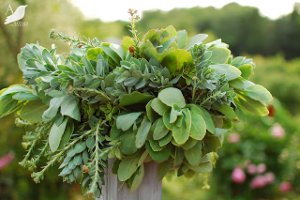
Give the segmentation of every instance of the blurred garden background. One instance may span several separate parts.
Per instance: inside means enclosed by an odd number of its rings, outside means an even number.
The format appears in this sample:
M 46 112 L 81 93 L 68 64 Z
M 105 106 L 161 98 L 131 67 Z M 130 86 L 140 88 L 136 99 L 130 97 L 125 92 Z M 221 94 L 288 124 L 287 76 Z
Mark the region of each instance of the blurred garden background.
M 165 27 L 171 24 L 178 30 L 186 28 L 191 34 L 202 33 L 207 33 L 210 41 L 219 38 L 229 45 L 234 55 L 243 55 L 254 58 L 256 65 L 254 81 L 268 88 L 276 99 L 273 104 L 269 106 L 270 115 L 262 118 L 247 117 L 248 123 L 237 123 L 231 133 L 227 133 L 214 173 L 209 178 L 208 185 L 202 185 L 200 180 L 205 177 L 199 177 L 191 179 L 184 177 L 177 179 L 170 177 L 163 181 L 163 200 L 242 200 L 263 199 L 267 200 L 288 199 L 295 200 L 300 199 L 300 3 L 295 2 L 292 12 L 275 19 L 271 19 L 260 14 L 259 8 L 239 5 L 238 2 L 225 5 L 221 8 L 207 7 L 179 8 L 173 9 L 167 12 L 156 10 L 143 12 L 138 28 L 142 33 L 150 28 Z M 67 45 L 50 39 L 49 32 L 53 29 L 70 35 L 86 37 L 118 42 L 125 35 L 129 35 L 127 18 L 122 21 L 105 22 L 98 19 L 87 19 L 80 9 L 70 0 L 1 0 L 0 9 L 0 89 L 21 81 L 21 75 L 17 65 L 17 55 L 20 49 L 26 43 L 37 42 L 46 47 L 56 44 L 59 52 L 63 53 L 68 47 Z M 56 171 L 52 170 L 41 184 L 35 184 L 32 180 L 29 172 L 18 165 L 26 148 L 26 144 L 21 144 L 23 130 L 15 126 L 11 116 L 0 120 L 0 200 L 67 200 L 85 199 L 80 194 L 80 186 L 63 184 Z M 4 20 L 11 12 L 10 8 L 15 9 L 20 5 L 28 5 L 25 18 L 17 24 L 4 25 Z M 129 7 L 124 7 L 125 12 Z

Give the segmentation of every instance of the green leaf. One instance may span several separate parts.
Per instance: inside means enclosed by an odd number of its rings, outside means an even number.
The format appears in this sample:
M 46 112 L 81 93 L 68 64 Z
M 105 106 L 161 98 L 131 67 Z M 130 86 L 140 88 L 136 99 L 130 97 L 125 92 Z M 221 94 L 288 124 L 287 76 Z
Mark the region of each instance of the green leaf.
M 74 131 L 74 124 L 73 120 L 69 120 L 67 124 L 66 129 L 63 135 L 60 143 L 59 148 L 60 149 L 64 148 L 68 143 L 69 145 L 69 142 Z
M 182 146 L 183 149 L 186 150 L 187 150 L 195 146 L 198 142 L 199 141 L 192 138 L 189 138 L 187 142 L 183 145 Z
M 170 88 L 166 88 L 160 91 L 158 95 L 158 98 L 161 102 L 170 107 L 172 107 L 176 105 L 180 108 L 184 108 L 186 104 L 185 99 L 181 91 L 177 88 L 169 87 Z
M 128 36 L 124 36 L 122 39 L 122 45 L 121 45 L 124 50 L 127 51 L 129 50 L 129 47 L 134 46 L 134 42 L 132 38 Z
M 120 115 L 116 118 L 116 126 L 117 128 L 123 130 L 121 131 L 125 131 L 127 130 L 135 123 L 138 118 L 142 113 L 143 112 L 133 112 L 131 113 Z
M 151 106 L 153 110 L 161 116 L 163 116 L 165 112 L 169 110 L 170 109 L 157 98 L 156 98 L 152 100 Z
M 66 129 L 66 127 L 68 120 L 66 117 L 60 125 L 58 125 L 55 123 L 53 123 L 53 124 L 50 131 L 49 136 L 49 140 L 48 138 L 50 148 L 52 152 L 55 152 L 58 148 L 60 144 L 61 140 Z
M 203 147 L 203 153 L 204 155 L 211 152 L 215 152 L 222 146 L 222 142 L 220 138 L 218 136 L 208 133 L 207 133 L 204 138 L 203 141 L 204 142 Z
M 217 110 L 223 114 L 230 119 L 233 120 L 237 119 L 237 116 L 234 110 L 231 106 L 224 104 L 220 106 Z
M 248 96 L 244 96 L 238 95 L 238 96 L 234 98 L 234 100 L 235 104 L 239 107 L 244 111 L 247 111 L 254 114 L 261 116 L 266 116 L 269 112 L 267 108 L 261 103 L 260 102 L 247 97 Z
M 164 137 L 166 136 L 169 131 L 165 126 L 163 122 L 163 120 L 164 119 L 160 118 L 156 120 L 155 127 L 153 133 L 153 139 L 155 140 L 159 140 Z
M 160 140 L 159 141 L 159 146 L 161 147 L 165 146 L 170 143 L 173 137 L 171 132 L 168 132 L 168 133 L 165 137 Z
M 81 119 L 81 117 L 78 102 L 77 98 L 72 95 L 67 95 L 69 96 L 64 97 L 64 99 L 62 103 L 61 104 L 61 114 L 64 116 L 68 116 L 78 121 L 82 120 Z
M 169 69 L 171 73 L 173 73 L 177 71 L 179 71 L 184 67 L 182 66 L 188 65 L 193 63 L 193 61 L 191 53 L 186 50 L 182 49 L 174 49 L 169 51 L 168 51 L 162 60 L 161 64 Z
M 136 139 L 135 134 L 136 133 L 125 133 L 127 134 L 123 134 L 120 138 L 120 145 L 119 147 L 121 152 L 126 155 L 130 155 L 136 152 L 137 150 L 137 148 L 134 142 L 135 142 Z
M 237 68 L 231 65 L 227 64 L 218 64 L 214 65 L 211 65 L 208 67 L 215 70 L 215 73 L 222 75 L 225 75 L 226 79 L 229 81 L 233 80 L 241 76 L 241 71 Z
M 186 47 L 187 46 L 188 38 L 187 31 L 185 30 L 181 30 L 177 32 L 177 45 L 179 49 L 182 49 Z
M 270 104 L 272 102 L 273 98 L 271 94 L 267 89 L 260 85 L 251 85 L 253 86 L 249 86 L 245 91 L 246 95 L 251 98 L 258 101 L 264 105 L 266 106 Z
M 37 100 L 39 99 L 38 96 L 34 95 L 30 93 L 17 93 L 13 95 L 12 98 L 16 100 L 29 101 Z
M 139 159 L 136 157 L 132 157 L 134 158 L 127 158 L 121 161 L 118 168 L 117 174 L 119 181 L 125 181 L 127 180 L 135 173 L 139 166 L 138 167 L 138 163 Z
M 223 64 L 227 63 L 230 57 L 231 53 L 229 49 L 222 47 L 217 47 L 215 46 L 211 48 L 208 50 L 212 51 L 212 55 L 210 59 L 210 61 L 214 64 Z
M 44 112 L 42 117 L 45 121 L 49 121 L 53 119 L 57 114 L 59 108 L 64 99 L 64 97 L 56 97 L 58 98 L 54 98 L 50 100 L 50 104 L 48 109 Z
M 148 136 L 148 134 L 150 130 L 152 123 L 148 120 L 146 116 L 145 116 L 138 130 L 136 137 L 136 141 L 135 143 L 137 148 L 141 148 L 144 144 Z
M 1 118 L 10 114 L 18 110 L 19 108 L 20 110 L 20 107 L 17 100 L 12 99 L 12 96 L 10 95 L 4 95 L 6 96 L 1 96 L 0 99 L 0 118 Z
M 205 34 L 198 34 L 194 36 L 190 39 L 190 41 L 188 47 L 188 49 L 192 48 L 194 45 L 198 45 L 203 43 L 203 41 L 209 36 Z
M 141 165 L 135 173 L 135 174 L 131 183 L 130 188 L 131 191 L 135 191 L 139 186 L 142 182 L 144 177 L 144 165 Z
M 152 150 L 158 152 L 156 151 L 161 151 L 162 149 L 161 145 L 160 147 L 158 141 L 151 139 L 148 140 Z
M 193 166 L 199 165 L 199 164 L 201 160 L 202 154 L 202 145 L 199 141 L 196 145 L 188 150 L 186 150 L 184 151 L 184 155 L 189 164 L 191 164 Z
M 155 115 L 158 115 L 156 113 L 151 106 L 152 102 L 152 100 L 150 100 L 146 105 L 146 114 L 149 120 L 153 122 L 155 119 Z
M 202 112 L 198 106 L 191 106 L 190 110 L 191 116 L 191 124 L 190 137 L 195 139 L 197 140 L 201 140 L 204 138 L 206 131 L 206 124 L 204 118 L 203 120 Z
M 27 121 L 31 123 L 37 123 L 42 121 L 42 116 L 46 109 L 47 109 L 47 105 L 46 105 L 39 101 L 30 101 L 32 102 L 28 102 L 20 111 L 19 115 L 22 119 Z
M 126 94 L 120 97 L 120 105 L 123 106 L 127 106 L 137 104 L 143 103 L 147 103 L 149 101 L 154 98 L 152 95 L 145 93 L 141 93 L 137 91 L 135 91 L 129 94 Z
M 31 94 L 32 93 L 31 89 L 24 85 L 16 84 L 15 85 L 11 85 L 10 87 L 3 89 L 0 91 L 0 96 L 3 96 L 11 94 L 20 93 L 27 93 Z
M 191 108 L 196 106 L 196 107 L 200 109 L 200 110 L 197 111 L 202 113 L 200 114 L 202 115 L 206 125 L 206 129 L 211 133 L 215 134 L 216 130 L 215 131 L 215 126 L 212 118 L 209 112 L 207 111 L 203 108 L 194 104 L 190 104 L 187 106 Z
M 184 109 L 183 112 L 184 116 L 183 117 L 183 121 L 182 126 L 178 127 L 179 126 L 173 126 L 172 130 L 172 134 L 175 141 L 178 145 L 183 145 L 188 139 L 190 134 L 191 126 L 191 111 L 190 113 L 189 109 Z
M 248 79 L 253 73 L 254 66 L 251 64 L 245 64 L 243 65 L 238 67 L 241 72 L 242 72 L 241 76 L 246 79 Z
M 158 163 L 164 162 L 164 161 L 168 160 L 169 156 L 170 158 L 171 152 L 170 148 L 167 147 L 163 149 L 160 151 L 153 151 L 153 150 L 150 145 L 148 141 L 145 145 L 148 152 L 151 158 Z
M 103 50 L 101 48 L 97 47 L 93 48 L 89 48 L 87 51 L 87 59 L 91 60 L 96 61 L 98 60 L 98 56 L 103 54 Z

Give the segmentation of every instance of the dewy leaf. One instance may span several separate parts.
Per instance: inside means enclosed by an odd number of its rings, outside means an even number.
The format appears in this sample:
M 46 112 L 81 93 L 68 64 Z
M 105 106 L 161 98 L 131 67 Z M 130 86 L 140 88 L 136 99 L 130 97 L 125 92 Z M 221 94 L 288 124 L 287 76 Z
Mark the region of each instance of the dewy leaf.
M 163 116 L 165 112 L 169 110 L 170 109 L 157 98 L 156 98 L 152 100 L 151 106 L 153 110 L 161 116 Z
M 199 165 L 200 162 L 202 157 L 202 146 L 200 142 L 197 143 L 197 144 L 188 150 L 186 150 L 184 151 L 184 155 L 189 164 L 191 164 L 193 166 Z
M 172 130 L 172 134 L 175 141 L 178 145 L 183 145 L 189 138 L 191 127 L 191 114 L 189 109 L 184 109 L 183 112 L 184 116 L 183 117 L 183 122 L 181 126 L 180 127 L 176 126 L 173 126 Z
M 65 97 L 62 103 L 61 104 L 61 114 L 64 116 L 68 116 L 78 121 L 80 121 L 81 117 L 79 108 L 78 101 L 73 95 L 69 95 Z
M 215 73 L 222 75 L 225 75 L 227 80 L 229 80 L 227 81 L 233 80 L 241 76 L 241 71 L 237 68 L 231 65 L 227 64 L 218 64 L 214 65 L 211 65 L 208 67 L 215 70 Z
M 155 124 L 155 127 L 153 133 L 153 139 L 155 140 L 159 140 L 166 136 L 169 131 L 165 126 L 163 122 L 162 118 L 161 118 L 157 119 L 157 120 Z
M 249 87 L 245 90 L 246 95 L 251 98 L 260 102 L 264 105 L 266 106 L 272 102 L 273 98 L 271 94 L 267 89 L 260 85 L 253 85 Z
M 68 123 L 68 118 L 65 118 L 61 124 L 59 125 L 58 125 L 55 123 L 53 123 L 53 124 L 50 131 L 49 136 L 49 145 L 52 152 L 55 152 L 58 148 L 60 144 L 62 137 L 66 129 L 67 121 Z
M 222 47 L 213 47 L 208 50 L 212 51 L 212 55 L 210 59 L 210 61 L 214 64 L 223 64 L 227 63 L 230 57 L 231 53 L 229 49 Z
M 170 107 L 177 105 L 180 108 L 184 108 L 186 104 L 185 99 L 181 91 L 177 88 L 169 87 L 170 88 L 166 88 L 160 91 L 158 95 L 159 100 L 163 103 Z
M 123 106 L 127 106 L 137 104 L 143 103 L 147 103 L 149 101 L 153 98 L 155 98 L 151 95 L 146 93 L 141 93 L 137 91 L 135 91 L 129 94 L 126 94 L 120 97 L 120 105 Z
M 125 181 L 127 180 L 135 173 L 139 166 L 138 165 L 139 158 L 137 157 L 133 157 L 135 158 L 127 158 L 121 161 L 118 168 L 117 174 L 119 181 Z
M 148 120 L 149 119 L 145 116 L 138 130 L 136 137 L 136 141 L 135 143 L 137 148 L 141 148 L 144 144 L 148 136 L 148 134 L 150 130 L 152 123 Z
M 130 113 L 121 115 L 118 116 L 116 120 L 116 126 L 117 128 L 123 130 L 121 131 L 125 131 L 127 130 L 135 123 L 138 118 L 142 113 L 143 112 L 134 112 Z
M 30 101 L 32 102 L 28 102 L 21 110 L 19 114 L 20 118 L 27 121 L 31 123 L 37 123 L 42 121 L 42 116 L 44 112 L 47 108 L 47 105 L 44 104 L 39 101 Z
M 192 106 L 190 110 L 191 114 L 191 126 L 190 137 L 195 139 L 197 140 L 201 140 L 204 138 L 206 131 L 206 124 L 204 119 L 203 118 L 202 113 L 199 107 L 195 106 Z

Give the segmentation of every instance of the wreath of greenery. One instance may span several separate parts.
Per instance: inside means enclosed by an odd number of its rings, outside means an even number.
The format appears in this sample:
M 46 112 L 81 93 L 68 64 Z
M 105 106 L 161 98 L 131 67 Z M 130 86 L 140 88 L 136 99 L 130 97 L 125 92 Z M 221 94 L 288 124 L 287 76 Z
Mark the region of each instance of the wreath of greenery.
M 251 59 L 240 57 L 233 57 L 227 45 L 218 40 L 208 43 L 203 43 L 208 35 L 200 34 L 189 39 L 185 30 L 177 31 L 172 26 L 162 29 L 151 29 L 140 39 L 135 27 L 138 17 L 135 10 L 131 10 L 131 29 L 132 37 L 123 37 L 122 46 L 96 40 L 84 40 L 71 38 L 58 33 L 52 32 L 50 37 L 64 40 L 70 44 L 71 50 L 67 56 L 58 55 L 53 47 L 49 50 L 37 44 L 27 44 L 18 55 L 18 62 L 26 84 L 13 85 L 0 91 L 0 118 L 16 112 L 16 125 L 26 127 L 23 146 L 28 150 L 20 164 L 33 171 L 32 176 L 36 182 L 40 182 L 49 168 L 59 163 L 60 175 L 67 182 L 79 181 L 86 192 L 98 198 L 101 194 L 101 189 L 104 184 L 104 172 L 109 158 L 114 160 L 113 170 L 121 182 L 125 182 L 128 187 L 133 190 L 137 188 L 143 179 L 145 162 L 156 162 L 159 166 L 158 173 L 161 178 L 168 173 L 173 173 L 177 176 L 211 172 L 217 156 L 216 152 L 221 146 L 224 133 L 231 127 L 231 123 L 242 118 L 244 112 L 248 111 L 257 115 L 265 115 L 269 112 L 266 107 L 272 100 L 271 94 L 263 87 L 247 80 L 253 72 L 254 64 Z

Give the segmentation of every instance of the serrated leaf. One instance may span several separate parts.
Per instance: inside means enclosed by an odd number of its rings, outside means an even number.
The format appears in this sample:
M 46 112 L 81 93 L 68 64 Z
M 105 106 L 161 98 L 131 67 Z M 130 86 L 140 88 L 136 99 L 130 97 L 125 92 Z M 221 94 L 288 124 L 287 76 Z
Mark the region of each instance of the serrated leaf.
M 142 113 L 143 112 L 131 112 L 133 113 L 122 114 L 124 115 L 119 115 L 116 119 L 116 126 L 117 128 L 123 130 L 121 131 L 125 131 L 132 127 L 132 126 L 136 121 L 138 118 Z
M 66 127 L 68 120 L 66 117 L 61 124 L 59 126 L 55 123 L 54 122 L 51 128 L 49 135 L 49 140 L 48 138 L 50 148 L 52 152 L 55 152 L 58 148 L 60 144 L 62 137 L 66 129 Z
M 169 87 L 170 88 L 166 88 L 160 91 L 158 95 L 158 98 L 161 102 L 170 107 L 177 106 L 180 108 L 184 108 L 186 104 L 185 99 L 181 91 L 177 88 Z
M 144 144 L 148 136 L 148 134 L 150 130 L 152 123 L 148 120 L 146 116 L 145 116 L 142 122 L 141 123 L 140 127 L 139 127 L 136 135 L 136 139 L 135 143 L 137 148 L 141 148 Z

